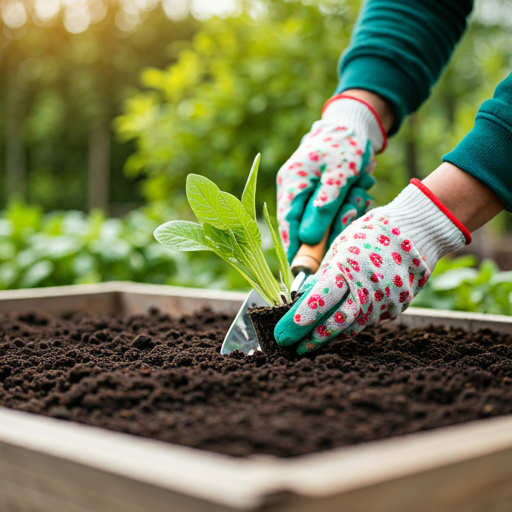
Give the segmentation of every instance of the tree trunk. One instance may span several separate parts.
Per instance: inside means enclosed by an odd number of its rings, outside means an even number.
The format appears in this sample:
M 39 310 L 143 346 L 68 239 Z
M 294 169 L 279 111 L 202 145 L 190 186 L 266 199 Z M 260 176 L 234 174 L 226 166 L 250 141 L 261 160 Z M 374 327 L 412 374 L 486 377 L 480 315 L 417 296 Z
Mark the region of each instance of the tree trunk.
M 457 102 L 458 97 L 453 85 L 455 77 L 454 76 L 454 72 L 452 67 L 448 67 L 443 78 L 443 87 L 441 91 L 441 101 L 444 108 L 447 122 L 450 130 L 454 127 L 456 114 L 457 105 L 458 101 Z
M 109 198 L 110 160 L 110 140 L 111 136 L 109 124 L 104 122 L 91 129 L 89 137 L 88 176 L 88 210 L 101 209 L 108 214 Z
M 417 135 L 418 125 L 418 119 L 416 114 L 409 116 L 407 128 L 405 146 L 405 160 L 406 166 L 409 172 L 410 178 L 420 178 L 419 174 L 418 151 Z
M 25 85 L 14 79 L 7 87 L 6 100 L 5 145 L 6 184 L 7 196 L 8 201 L 14 197 L 21 200 L 26 200 L 26 159 L 23 141 L 23 123 L 25 115 L 26 101 L 26 90 Z

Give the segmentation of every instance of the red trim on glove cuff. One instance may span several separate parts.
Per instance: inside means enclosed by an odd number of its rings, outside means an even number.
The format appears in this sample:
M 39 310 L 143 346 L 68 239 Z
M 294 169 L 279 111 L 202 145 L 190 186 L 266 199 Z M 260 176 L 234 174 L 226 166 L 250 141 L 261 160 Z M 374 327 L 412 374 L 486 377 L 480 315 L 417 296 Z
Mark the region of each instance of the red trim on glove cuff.
M 416 178 L 410 179 L 410 183 L 414 185 L 432 201 L 452 222 L 461 232 L 465 238 L 466 242 L 465 245 L 469 245 L 471 243 L 472 239 L 471 235 L 467 229 L 453 214 L 433 193 L 433 192 L 424 185 L 421 181 Z
M 386 149 L 387 145 L 387 135 L 379 116 L 373 107 L 368 103 L 362 99 L 340 93 L 330 98 L 324 105 L 322 111 L 322 116 L 326 109 L 331 103 L 340 99 L 351 99 L 359 102 L 365 105 L 372 113 L 375 117 L 378 123 L 380 129 L 383 136 L 384 142 L 382 148 L 376 153 L 378 154 L 382 153 Z

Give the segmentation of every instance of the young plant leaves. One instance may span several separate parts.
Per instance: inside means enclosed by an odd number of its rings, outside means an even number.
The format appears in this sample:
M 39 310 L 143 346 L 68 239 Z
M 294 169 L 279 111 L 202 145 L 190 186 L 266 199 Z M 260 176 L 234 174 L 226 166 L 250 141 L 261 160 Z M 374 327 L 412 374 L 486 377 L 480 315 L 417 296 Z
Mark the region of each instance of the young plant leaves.
M 175 221 L 164 224 L 155 230 L 155 238 L 165 246 L 181 251 L 191 251 L 206 250 L 214 252 L 239 271 L 252 287 L 270 304 L 281 304 L 284 296 L 289 300 L 289 292 L 281 288 L 280 284 L 273 275 L 263 253 L 261 242 L 261 235 L 256 221 L 255 202 L 258 168 L 261 155 L 256 156 L 241 201 L 232 195 L 221 191 L 216 184 L 204 177 L 192 174 L 188 176 L 186 189 L 188 201 L 200 224 L 184 221 Z M 289 289 L 292 279 L 277 230 L 272 226 L 268 212 L 265 206 L 265 216 L 269 225 L 278 256 L 284 283 Z
M 235 237 L 231 231 L 218 229 L 212 225 L 206 223 L 203 225 L 206 237 L 206 242 L 214 252 L 232 266 L 238 270 L 249 283 L 268 303 L 273 303 L 272 299 L 268 296 L 258 283 L 257 279 L 245 263 L 247 257 L 243 250 L 238 244 Z
M 206 222 L 203 226 L 205 235 L 205 243 L 208 245 L 209 249 L 214 251 L 219 256 L 228 261 L 242 265 L 243 265 L 244 255 L 242 250 L 239 246 L 233 233 L 229 230 L 220 229 Z
M 257 178 L 261 154 L 258 154 L 255 159 L 252 166 L 249 177 L 243 192 L 241 200 L 242 205 L 244 208 L 254 221 L 256 221 L 256 194 Z
M 267 204 L 264 203 L 263 209 L 266 222 L 270 230 L 274 246 L 276 252 L 283 281 L 287 288 L 290 289 L 293 282 L 293 276 L 290 270 L 285 250 L 282 243 L 278 230 L 274 225 L 268 211 Z
M 221 229 L 226 227 L 219 215 L 217 198 L 220 190 L 215 183 L 200 175 L 191 174 L 187 176 L 186 189 L 186 193 L 188 201 L 194 213 L 201 224 L 207 222 L 216 227 Z
M 207 244 L 203 227 L 199 224 L 187 221 L 179 220 L 164 223 L 153 232 L 156 240 L 166 247 L 180 251 L 196 251 L 205 250 L 209 251 L 213 250 Z
M 220 192 L 217 197 L 218 210 L 219 216 L 224 222 L 224 228 L 243 230 L 247 243 L 253 243 L 261 246 L 261 236 L 256 221 L 252 219 L 238 199 L 232 195 L 226 192 Z

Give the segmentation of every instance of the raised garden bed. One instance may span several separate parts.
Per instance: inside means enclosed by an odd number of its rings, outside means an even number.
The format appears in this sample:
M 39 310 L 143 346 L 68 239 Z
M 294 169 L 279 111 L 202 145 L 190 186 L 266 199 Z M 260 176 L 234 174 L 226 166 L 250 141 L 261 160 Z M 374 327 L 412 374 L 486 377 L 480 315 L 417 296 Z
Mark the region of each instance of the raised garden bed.
M 0 312 L 15 312 L 2 322 L 4 351 L 0 354 L 0 371 L 8 385 L 0 389 L 0 403 L 19 409 L 149 437 L 250 458 L 234 458 L 0 407 L 0 510 L 62 511 L 75 510 L 152 510 L 305 510 L 438 511 L 508 510 L 506 503 L 512 503 L 512 417 L 478 419 L 512 412 L 509 336 L 483 332 L 472 337 L 460 331 L 447 335 L 437 328 L 414 332 L 378 330 L 364 334 L 357 346 L 340 347 L 297 361 L 282 356 L 266 361 L 262 355 L 246 359 L 220 356 L 217 352 L 230 319 L 245 295 L 121 283 L 100 286 L 0 293 Z M 491 327 L 495 332 L 512 333 L 512 318 L 410 309 L 400 320 L 410 327 L 423 328 L 431 324 L 466 328 L 470 331 Z M 161 311 L 127 320 L 70 314 L 77 311 L 119 315 L 145 313 L 152 306 Z M 471 423 L 403 436 L 409 432 L 476 419 Z M 180 320 L 168 319 L 202 310 L 206 305 L 213 310 Z M 286 457 L 328 450 L 307 456 L 274 459 L 260 453 Z M 63 321 L 44 318 L 46 314 L 65 315 Z M 35 317 L 18 313 L 37 310 Z M 401 436 L 377 442 L 365 442 L 392 436 Z

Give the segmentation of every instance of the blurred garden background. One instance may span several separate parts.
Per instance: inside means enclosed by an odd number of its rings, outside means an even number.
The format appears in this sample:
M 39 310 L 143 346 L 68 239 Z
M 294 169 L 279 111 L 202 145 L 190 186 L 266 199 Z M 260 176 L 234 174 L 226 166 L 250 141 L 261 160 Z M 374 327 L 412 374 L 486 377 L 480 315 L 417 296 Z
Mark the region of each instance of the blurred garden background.
M 258 198 L 275 207 L 275 175 L 281 164 L 291 155 L 337 85 L 336 62 L 348 42 L 361 2 L 350 0 L 0 0 L 0 289 L 59 285 L 119 280 L 237 289 L 246 287 L 244 282 L 211 253 L 182 254 L 169 251 L 153 240 L 152 231 L 162 222 L 176 218 L 193 219 L 183 192 L 188 173 L 203 174 L 239 197 L 255 154 L 262 152 Z M 468 31 L 429 101 L 406 122 L 385 153 L 378 157 L 377 184 L 371 191 L 378 206 L 390 201 L 413 177 L 423 178 L 439 164 L 442 155 L 452 149 L 472 126 L 477 109 L 512 68 L 512 0 L 479 0 Z M 509 214 L 502 214 L 476 235 L 469 255 L 441 262 L 426 291 L 417 298 L 416 305 L 510 314 L 512 294 L 512 222 Z

